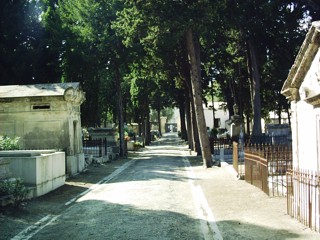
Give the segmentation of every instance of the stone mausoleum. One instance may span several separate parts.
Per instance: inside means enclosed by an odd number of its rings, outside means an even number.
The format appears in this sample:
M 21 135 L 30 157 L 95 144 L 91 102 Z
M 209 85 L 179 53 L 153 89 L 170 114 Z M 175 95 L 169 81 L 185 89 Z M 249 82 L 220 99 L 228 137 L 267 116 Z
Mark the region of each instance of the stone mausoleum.
M 79 83 L 58 83 L 54 84 L 15 85 L 0 86 L 0 135 L 6 135 L 10 137 L 20 137 L 20 149 L 26 150 L 41 149 L 55 149 L 64 151 L 66 155 L 66 170 L 67 174 L 72 175 L 84 169 L 84 157 L 82 143 L 82 137 L 80 111 L 80 107 L 85 99 L 85 94 L 81 89 Z
M 320 21 L 318 21 L 313 23 L 302 45 L 293 65 L 283 86 L 282 93 L 291 103 L 291 110 L 292 120 L 291 120 L 293 152 L 293 167 L 306 170 L 315 170 L 320 172 L 320 103 Z
M 308 226 L 319 231 L 320 223 L 320 184 L 319 180 L 320 172 L 320 21 L 315 21 L 312 25 L 309 30 L 288 75 L 281 92 L 291 102 L 291 111 L 292 145 L 293 171 L 287 174 L 288 179 L 287 181 L 289 189 L 288 194 L 288 198 L 292 204 L 288 208 L 290 215 L 295 217 Z

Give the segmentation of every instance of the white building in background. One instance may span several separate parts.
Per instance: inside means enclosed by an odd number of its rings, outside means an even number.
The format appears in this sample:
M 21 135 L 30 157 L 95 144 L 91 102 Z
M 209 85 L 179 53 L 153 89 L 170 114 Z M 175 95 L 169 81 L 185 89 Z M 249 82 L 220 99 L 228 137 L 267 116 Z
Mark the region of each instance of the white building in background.
M 205 104 L 203 104 L 204 113 L 207 127 L 211 129 L 214 127 L 213 118 L 214 115 L 215 121 L 215 128 L 227 128 L 226 123 L 226 122 L 229 118 L 229 114 L 228 110 L 223 110 L 223 106 L 227 104 L 223 102 L 215 102 L 214 104 L 214 108 L 215 110 L 213 115 L 212 106 L 212 102 L 208 102 L 208 106 L 205 106 Z M 179 109 L 175 107 L 174 112 L 174 113 L 172 118 L 167 120 L 167 123 L 176 123 L 177 125 L 177 130 L 179 131 L 181 130 Z
M 213 114 L 212 106 L 212 102 L 208 102 L 208 106 L 203 105 L 205 118 L 206 120 L 206 124 L 210 129 L 215 128 L 227 128 L 226 123 L 226 122 L 229 118 L 229 113 L 227 109 L 225 108 L 226 104 L 225 102 L 214 102 L 214 108 L 215 110 Z M 212 120 L 215 119 L 214 121 Z
M 226 107 L 226 103 L 224 102 L 214 102 L 214 108 L 215 110 L 213 114 L 212 107 L 212 102 L 208 102 L 207 107 L 204 103 L 203 106 L 204 112 L 207 128 L 208 126 L 211 130 L 214 126 L 216 128 L 220 128 L 229 130 L 230 125 L 229 127 L 227 123 L 229 119 L 229 112 L 227 108 Z M 264 133 L 268 124 L 278 124 L 278 118 L 277 114 L 273 111 L 271 111 L 269 115 L 269 118 L 267 122 L 265 119 L 261 119 L 262 132 Z M 177 130 L 179 131 L 181 130 L 179 109 L 175 107 L 174 112 L 174 114 L 172 118 L 167 120 L 167 124 L 177 124 Z M 288 118 L 287 113 L 284 112 L 280 114 L 282 119 L 282 124 L 288 124 Z M 213 118 L 215 119 L 215 123 L 213 123 Z M 250 125 L 252 128 L 252 123 Z M 251 133 L 252 129 L 250 129 Z
M 274 111 L 270 111 L 269 114 L 269 122 L 267 123 L 274 124 L 279 124 L 279 118 L 278 114 Z M 281 113 L 281 124 L 288 124 L 288 114 L 284 111 L 282 112 Z M 264 122 L 263 118 L 262 121 Z

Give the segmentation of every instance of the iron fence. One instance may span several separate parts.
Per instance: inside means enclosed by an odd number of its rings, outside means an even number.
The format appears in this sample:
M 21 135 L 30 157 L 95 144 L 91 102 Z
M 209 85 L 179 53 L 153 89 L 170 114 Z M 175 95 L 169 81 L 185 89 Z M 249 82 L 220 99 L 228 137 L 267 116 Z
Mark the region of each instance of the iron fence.
M 106 155 L 107 153 L 108 142 L 107 139 L 99 139 L 95 140 L 89 139 L 84 139 L 83 142 L 83 148 L 84 154 L 88 155 L 92 155 L 94 157 L 101 157 Z
M 244 157 L 245 159 L 245 180 L 249 183 L 256 186 L 266 193 L 269 194 L 268 181 L 268 164 L 266 159 L 262 157 L 260 152 L 258 151 L 253 151 L 253 149 L 245 149 Z
M 285 196 L 287 191 L 286 180 L 286 171 L 292 168 L 292 150 L 291 145 L 265 145 L 255 144 L 245 146 L 244 150 L 245 174 L 245 180 L 249 183 L 254 185 L 262 189 L 266 194 L 274 196 Z
M 237 142 L 233 142 L 233 167 L 235 171 L 239 174 L 239 153 L 238 144 Z
M 217 155 L 219 155 L 222 148 L 224 150 L 224 154 L 227 155 L 232 155 L 233 151 L 233 143 L 232 139 L 225 138 L 221 139 L 218 139 L 210 138 L 210 143 L 211 153 Z
M 238 176 L 238 178 L 243 179 L 244 179 L 245 172 L 244 165 L 244 159 L 243 152 L 240 148 L 239 150 L 239 143 L 235 141 L 233 143 L 233 153 L 232 157 L 233 161 L 233 167 L 236 172 L 237 172 Z
M 289 135 L 267 135 L 251 136 L 250 139 L 247 139 L 247 142 L 252 144 L 269 145 L 290 145 L 292 141 L 292 137 L 289 133 Z
M 320 176 L 319 172 L 313 171 L 304 170 L 295 168 L 295 169 L 287 171 L 287 213 L 291 216 L 298 220 L 305 225 L 314 230 L 320 232 L 320 193 L 319 189 L 320 185 Z

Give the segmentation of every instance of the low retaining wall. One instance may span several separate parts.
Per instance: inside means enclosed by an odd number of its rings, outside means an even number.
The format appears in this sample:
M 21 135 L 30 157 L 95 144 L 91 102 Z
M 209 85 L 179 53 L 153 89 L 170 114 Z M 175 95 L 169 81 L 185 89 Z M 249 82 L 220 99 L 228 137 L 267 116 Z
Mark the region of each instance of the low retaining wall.
M 0 153 L 0 157 L 4 158 L 10 161 L 10 170 L 12 178 L 21 178 L 28 187 L 31 187 L 32 190 L 31 197 L 37 197 L 45 194 L 65 184 L 66 172 L 65 156 L 65 152 L 45 151 L 5 151 Z
M 67 156 L 66 160 L 66 164 L 67 172 L 69 176 L 75 175 L 78 173 L 82 172 L 85 168 L 85 157 L 83 153 L 81 153 L 71 156 Z

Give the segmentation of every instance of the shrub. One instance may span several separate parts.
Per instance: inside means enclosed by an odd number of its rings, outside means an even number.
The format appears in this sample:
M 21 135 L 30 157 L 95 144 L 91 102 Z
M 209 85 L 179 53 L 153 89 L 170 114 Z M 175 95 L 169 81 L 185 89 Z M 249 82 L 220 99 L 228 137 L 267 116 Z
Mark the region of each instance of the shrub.
M 24 200 L 26 200 L 29 190 L 23 183 L 23 181 L 19 178 L 12 180 L 8 180 L 0 181 L 0 197 L 7 196 L 12 196 L 13 202 L 13 203 L 15 206 L 19 206 Z
M 19 142 L 20 138 L 18 137 L 13 138 L 13 139 L 7 136 L 0 136 L 0 150 L 15 150 L 19 149 Z
M 0 197 L 1 197 L 5 196 L 10 195 L 10 182 L 7 180 L 3 181 L 0 181 Z

